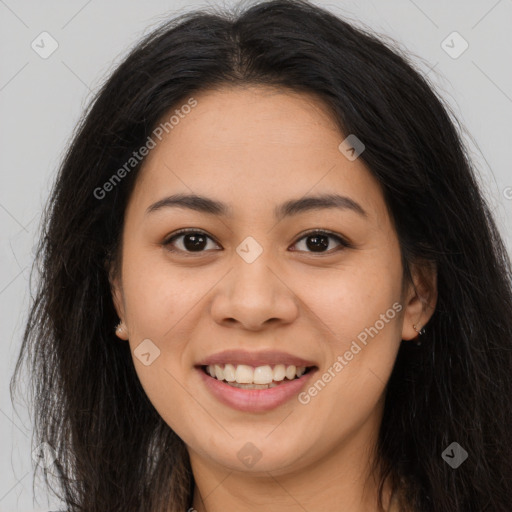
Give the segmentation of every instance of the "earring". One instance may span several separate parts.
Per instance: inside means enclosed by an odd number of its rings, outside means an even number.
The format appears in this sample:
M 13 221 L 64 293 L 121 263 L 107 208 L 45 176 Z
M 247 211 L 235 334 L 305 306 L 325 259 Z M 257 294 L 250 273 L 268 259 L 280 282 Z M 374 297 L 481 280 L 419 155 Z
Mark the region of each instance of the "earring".
M 414 330 L 418 333 L 418 336 L 421 336 L 425 334 L 425 327 L 422 327 L 422 328 L 418 330 L 418 329 L 414 323 L 413 326 Z M 416 338 L 415 341 L 414 339 L 416 345 L 419 346 L 422 344 L 422 341 L 421 341 Z
M 119 336 L 123 333 L 124 329 L 123 323 L 121 320 L 118 325 L 116 327 L 115 331 L 118 336 Z

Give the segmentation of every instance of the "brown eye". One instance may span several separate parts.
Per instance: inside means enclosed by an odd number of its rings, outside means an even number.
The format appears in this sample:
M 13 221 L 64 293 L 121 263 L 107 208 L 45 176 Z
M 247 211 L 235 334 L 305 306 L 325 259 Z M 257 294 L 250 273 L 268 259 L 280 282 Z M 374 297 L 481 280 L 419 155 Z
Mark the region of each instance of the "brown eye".
M 305 245 L 306 249 L 299 249 L 308 252 L 324 253 L 329 252 L 334 252 L 343 248 L 347 248 L 352 246 L 348 242 L 338 235 L 333 234 L 325 231 L 312 231 L 301 238 L 295 245 L 299 243 L 302 240 L 306 240 Z M 328 249 L 330 245 L 330 240 L 334 240 L 338 242 L 338 249 L 334 248 Z
M 209 241 L 213 242 L 214 246 L 220 247 L 211 237 L 202 231 L 189 229 L 184 229 L 173 234 L 162 244 L 171 252 L 181 252 L 186 254 L 203 253 L 213 248 L 208 246 Z M 295 251 L 317 253 L 331 253 L 344 248 L 348 248 L 352 247 L 350 243 L 340 236 L 326 231 L 316 230 L 308 233 L 302 237 L 293 245 L 296 245 L 303 240 L 305 240 L 305 248 L 292 250 Z M 338 246 L 332 247 L 333 241 L 337 242 Z
M 200 231 L 194 230 L 182 230 L 170 236 L 163 244 L 168 250 L 172 252 L 199 253 L 204 252 L 208 245 L 208 240 L 213 240 L 211 237 Z

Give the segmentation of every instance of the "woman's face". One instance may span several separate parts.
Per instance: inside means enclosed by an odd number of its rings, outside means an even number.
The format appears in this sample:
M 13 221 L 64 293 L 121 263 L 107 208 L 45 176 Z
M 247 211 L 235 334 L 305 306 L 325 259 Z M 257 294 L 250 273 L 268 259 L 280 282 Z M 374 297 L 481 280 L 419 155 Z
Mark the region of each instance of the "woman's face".
M 113 288 L 117 310 L 126 327 L 124 338 L 129 340 L 137 373 L 148 397 L 163 419 L 186 442 L 193 465 L 250 472 L 272 471 L 274 475 L 293 471 L 340 454 L 354 454 L 354 470 L 361 461 L 357 454 L 370 449 L 381 419 L 385 387 L 401 342 L 418 336 L 412 324 L 422 326 L 429 320 L 411 286 L 402 286 L 402 269 L 399 244 L 379 186 L 360 158 L 338 148 L 344 139 L 320 101 L 312 96 L 264 87 L 223 88 L 195 95 L 196 106 L 180 110 L 179 120 L 149 152 L 126 211 L 122 245 L 121 273 Z M 267 389 L 245 389 L 247 382 L 273 382 Z M 217 364 L 219 380 L 204 372 L 207 364 Z M 293 379 L 302 366 L 309 368 L 299 379 Z M 178 195 L 204 199 L 181 198 L 178 202 L 166 199 Z M 242 388 L 225 382 L 236 378 Z M 173 236 L 184 227 L 191 233 Z

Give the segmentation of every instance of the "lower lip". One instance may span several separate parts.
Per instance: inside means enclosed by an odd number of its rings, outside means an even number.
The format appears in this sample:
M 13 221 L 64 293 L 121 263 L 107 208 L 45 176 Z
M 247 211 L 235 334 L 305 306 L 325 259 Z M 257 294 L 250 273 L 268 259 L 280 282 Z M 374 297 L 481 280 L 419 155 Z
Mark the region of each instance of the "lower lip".
M 289 381 L 282 381 L 282 383 L 274 387 L 265 389 L 244 389 L 231 386 L 210 376 L 205 373 L 202 368 L 197 368 L 206 386 L 215 397 L 223 403 L 233 408 L 246 412 L 262 412 L 271 410 L 283 404 L 298 394 L 310 379 L 312 375 L 316 372 L 316 368 L 312 369 L 299 378 Z

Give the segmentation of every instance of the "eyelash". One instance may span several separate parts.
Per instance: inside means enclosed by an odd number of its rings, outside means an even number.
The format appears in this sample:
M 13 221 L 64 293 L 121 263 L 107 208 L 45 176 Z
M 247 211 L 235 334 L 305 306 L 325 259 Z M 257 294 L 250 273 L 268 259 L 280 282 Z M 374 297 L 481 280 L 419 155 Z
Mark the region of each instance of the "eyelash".
M 183 253 L 187 256 L 194 256 L 203 254 L 208 251 L 199 251 L 195 252 L 191 251 L 186 251 L 174 248 L 169 248 L 174 241 L 181 236 L 188 234 L 200 234 L 205 236 L 219 245 L 212 237 L 202 230 L 186 228 L 175 232 L 165 239 L 162 245 L 170 252 L 175 253 L 179 252 Z M 311 254 L 330 255 L 335 252 L 348 248 L 352 248 L 355 246 L 339 235 L 329 231 L 318 229 L 307 232 L 303 234 L 292 244 L 295 245 L 303 239 L 313 235 L 324 235 L 337 240 L 341 246 L 337 249 L 331 250 L 324 252 L 315 253 L 311 251 L 296 251 L 299 252 L 307 252 Z

